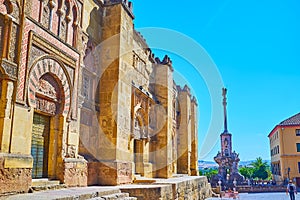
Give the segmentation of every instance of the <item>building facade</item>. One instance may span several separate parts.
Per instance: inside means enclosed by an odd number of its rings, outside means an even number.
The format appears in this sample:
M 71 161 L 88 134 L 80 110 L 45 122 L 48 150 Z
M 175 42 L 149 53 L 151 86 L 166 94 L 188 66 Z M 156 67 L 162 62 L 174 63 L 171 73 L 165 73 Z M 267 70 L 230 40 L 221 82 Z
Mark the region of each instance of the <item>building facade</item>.
M 114 185 L 134 182 L 135 174 L 142 176 L 168 178 L 177 173 L 198 175 L 197 156 L 197 103 L 187 86 L 181 87 L 176 85 L 173 79 L 173 63 L 167 55 L 162 59 L 156 58 L 141 35 L 134 29 L 132 3 L 124 0 L 43 0 L 0 0 L 0 86 L 1 90 L 0 115 L 0 193 L 17 192 L 27 192 L 33 179 L 46 178 L 50 180 L 58 180 L 68 186 L 107 185 Z
M 270 144 L 271 164 L 271 168 L 273 180 L 280 184 L 283 183 L 287 183 L 288 180 L 291 179 L 296 182 L 298 187 L 300 186 L 300 113 L 299 113 L 283 121 L 277 125 L 273 129 L 268 136 Z

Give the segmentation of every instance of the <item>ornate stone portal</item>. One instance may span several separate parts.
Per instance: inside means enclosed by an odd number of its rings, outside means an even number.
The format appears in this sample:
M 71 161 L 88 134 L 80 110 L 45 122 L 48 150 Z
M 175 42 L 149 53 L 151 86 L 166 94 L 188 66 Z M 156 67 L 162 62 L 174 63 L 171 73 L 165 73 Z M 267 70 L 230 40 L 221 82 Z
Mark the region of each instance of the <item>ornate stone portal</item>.
M 219 165 L 218 174 L 212 177 L 211 183 L 213 187 L 220 184 L 224 185 L 228 187 L 232 187 L 243 182 L 244 178 L 238 171 L 238 164 L 240 160 L 239 158 L 239 154 L 234 151 L 232 153 L 232 136 L 233 135 L 228 132 L 227 123 L 227 108 L 226 110 L 227 103 L 227 99 L 226 97 L 227 93 L 227 89 L 223 87 L 222 91 L 224 112 L 224 132 L 220 135 L 221 143 L 221 152 L 217 152 L 219 153 L 214 157 L 214 159 L 218 164 Z

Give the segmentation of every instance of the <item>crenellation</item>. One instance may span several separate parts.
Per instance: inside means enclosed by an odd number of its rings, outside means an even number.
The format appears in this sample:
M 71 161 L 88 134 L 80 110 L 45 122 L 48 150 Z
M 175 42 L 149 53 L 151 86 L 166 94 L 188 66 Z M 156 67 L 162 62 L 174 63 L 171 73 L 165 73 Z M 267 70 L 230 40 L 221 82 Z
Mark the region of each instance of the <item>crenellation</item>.
M 171 71 L 174 71 L 172 64 L 172 61 L 168 55 L 165 55 L 161 63 L 161 64 L 166 65 L 168 65 L 170 67 Z
M 112 6 L 118 4 L 122 4 L 122 5 L 131 18 L 133 19 L 135 18 L 133 12 L 133 3 L 127 0 L 104 0 L 104 6 Z
M 134 40 L 139 42 L 141 45 L 139 46 L 141 46 L 143 50 L 147 51 L 149 48 L 147 43 L 146 40 L 141 33 L 135 30 L 133 30 L 133 32 Z
M 198 105 L 198 104 L 197 100 L 195 96 L 193 96 L 191 102 L 192 100 L 192 104 L 193 102 L 197 107 Z

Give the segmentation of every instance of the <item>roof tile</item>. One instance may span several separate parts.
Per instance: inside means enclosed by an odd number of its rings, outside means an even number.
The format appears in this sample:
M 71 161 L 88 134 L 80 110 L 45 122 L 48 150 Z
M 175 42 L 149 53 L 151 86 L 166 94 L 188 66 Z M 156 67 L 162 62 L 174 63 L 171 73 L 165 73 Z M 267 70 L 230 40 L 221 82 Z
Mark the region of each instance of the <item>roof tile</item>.
M 281 122 L 279 125 L 285 126 L 294 125 L 300 125 L 300 113 L 297 114 Z

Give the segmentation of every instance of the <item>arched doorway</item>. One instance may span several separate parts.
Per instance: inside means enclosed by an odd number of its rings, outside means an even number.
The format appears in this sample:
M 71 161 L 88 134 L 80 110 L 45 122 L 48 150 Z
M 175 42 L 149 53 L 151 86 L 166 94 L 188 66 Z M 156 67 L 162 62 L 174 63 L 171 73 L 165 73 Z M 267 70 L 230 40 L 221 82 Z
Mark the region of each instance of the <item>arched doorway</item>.
M 31 139 L 31 154 L 33 158 L 32 178 L 44 178 L 65 180 L 61 176 L 63 168 L 58 167 L 63 164 L 63 158 L 66 154 L 66 146 L 64 142 L 67 138 L 65 133 L 66 121 L 69 114 L 70 102 L 71 95 L 70 88 L 70 80 L 65 72 L 64 66 L 60 64 L 54 59 L 46 57 L 35 63 L 30 72 L 28 84 L 28 100 L 29 106 L 33 109 L 33 113 Z
M 143 174 L 143 155 L 144 151 L 142 137 L 144 133 L 143 128 L 142 118 L 138 115 L 137 115 L 134 120 L 134 149 L 133 147 L 134 153 L 134 174 Z
M 50 125 L 51 118 L 53 118 L 61 112 L 61 104 L 63 101 L 63 93 L 62 88 L 59 83 L 56 79 L 55 75 L 51 73 L 45 73 L 39 80 L 35 94 L 36 107 L 34 112 L 32 130 L 32 137 L 31 154 L 33 158 L 32 178 L 43 178 L 48 177 L 48 173 L 49 163 L 49 151 L 53 152 L 56 148 L 50 141 L 51 136 Z M 56 124 L 51 124 L 54 126 Z

